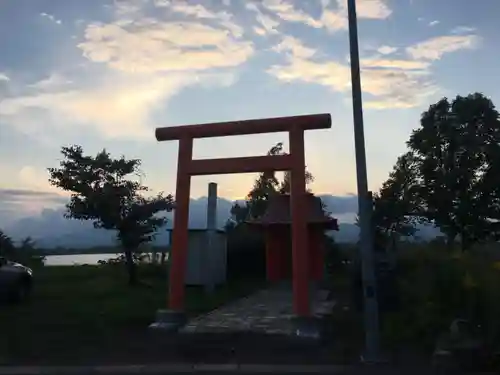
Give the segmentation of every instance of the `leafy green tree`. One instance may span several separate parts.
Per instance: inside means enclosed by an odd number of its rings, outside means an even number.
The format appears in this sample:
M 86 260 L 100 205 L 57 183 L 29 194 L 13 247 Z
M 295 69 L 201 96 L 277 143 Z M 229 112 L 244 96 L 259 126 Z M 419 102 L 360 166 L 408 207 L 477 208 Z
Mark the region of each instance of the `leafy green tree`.
M 157 230 L 166 224 L 166 218 L 156 215 L 163 211 L 170 211 L 173 207 L 173 197 L 169 195 L 165 196 L 161 194 L 149 197 L 142 195 L 149 190 L 139 181 L 132 179 L 140 176 L 140 160 L 136 159 L 127 160 L 123 156 L 118 159 L 112 158 L 106 150 L 101 151 L 95 156 L 84 155 L 82 147 L 77 145 L 69 147 L 62 147 L 62 153 L 64 158 L 59 168 L 49 168 L 51 184 L 71 193 L 70 201 L 67 205 L 66 217 L 79 220 L 91 220 L 96 228 L 101 228 L 115 231 L 124 251 L 130 284 L 137 284 L 138 280 L 133 254 L 138 251 L 139 246 L 154 239 Z
M 235 228 L 239 224 L 243 223 L 247 219 L 249 210 L 249 206 L 245 203 L 235 202 L 230 210 L 230 218 L 226 221 L 225 228 L 226 231 L 229 231 Z
M 421 215 L 416 197 L 415 192 L 418 187 L 418 177 L 415 160 L 412 153 L 408 152 L 398 158 L 397 162 L 389 176 L 388 180 L 384 182 L 380 190 L 373 195 L 373 207 L 372 220 L 374 228 L 374 233 L 376 244 L 385 248 L 388 244 L 389 240 L 394 248 L 398 239 L 401 237 L 415 236 L 416 232 L 415 224 L 424 220 Z
M 245 221 L 248 217 L 257 218 L 261 216 L 265 213 L 270 197 L 276 194 L 283 194 L 290 193 L 291 188 L 290 184 L 291 180 L 291 173 L 288 171 L 285 172 L 282 180 L 278 179 L 275 172 L 271 171 L 259 173 L 259 177 L 256 179 L 252 188 L 248 194 L 245 203 L 235 203 L 231 210 L 231 218 L 226 225 L 227 230 Z M 283 143 L 279 142 L 268 151 L 267 155 L 284 155 L 286 154 L 283 148 Z M 306 170 L 305 173 L 306 184 L 311 183 L 314 179 L 311 173 Z
M 250 272 L 254 278 L 256 274 L 265 273 L 265 239 L 262 232 L 252 230 L 241 224 L 250 218 L 257 218 L 261 216 L 266 212 L 270 198 L 277 194 L 283 194 L 290 193 L 291 173 L 285 172 L 282 178 L 278 178 L 277 173 L 268 171 L 260 173 L 246 197 L 245 202 L 235 202 L 230 211 L 231 217 L 227 222 L 225 228 L 229 233 L 228 240 L 228 272 L 231 276 L 230 277 L 245 275 Z M 268 151 L 267 155 L 284 155 L 283 143 L 277 143 Z M 335 247 L 332 239 L 328 244 L 328 258 L 334 259 L 331 254 Z M 311 173 L 306 170 L 305 173 L 306 184 L 312 183 L 313 179 Z
M 11 258 L 12 260 L 31 267 L 35 267 L 44 266 L 46 258 L 42 253 L 36 246 L 36 242 L 29 236 L 20 241 L 20 242 Z
M 256 218 L 262 216 L 265 212 L 268 204 L 269 198 L 280 191 L 281 185 L 274 171 L 266 171 L 261 173 L 254 183 L 253 187 L 248 194 L 246 198 L 248 213 L 251 217 Z M 267 155 L 281 155 L 285 154 L 283 150 L 283 143 L 278 143 L 268 151 Z
M 0 256 L 7 257 L 11 256 L 15 251 L 15 246 L 13 240 L 7 235 L 2 231 L 0 229 Z
M 460 238 L 463 250 L 480 241 L 500 239 L 500 229 L 496 221 L 500 218 L 500 142 L 500 124 L 499 115 L 491 100 L 478 92 L 465 97 L 457 96 L 453 101 L 443 98 L 422 114 L 419 128 L 413 131 L 407 144 L 409 149 L 406 158 L 411 159 L 411 168 L 406 170 L 400 165 L 396 165 L 394 173 L 398 173 L 411 181 L 410 197 L 412 203 L 407 207 L 403 207 L 403 211 L 414 209 L 414 213 L 434 224 L 446 235 L 448 244 L 452 245 L 456 239 Z M 399 192 L 392 196 L 387 192 L 386 200 L 394 217 L 402 217 L 403 213 L 399 209 L 397 197 L 404 193 Z M 391 184 L 390 177 L 387 185 Z
M 30 251 L 35 251 L 36 244 L 32 237 L 29 236 L 21 240 L 20 248 L 23 250 Z

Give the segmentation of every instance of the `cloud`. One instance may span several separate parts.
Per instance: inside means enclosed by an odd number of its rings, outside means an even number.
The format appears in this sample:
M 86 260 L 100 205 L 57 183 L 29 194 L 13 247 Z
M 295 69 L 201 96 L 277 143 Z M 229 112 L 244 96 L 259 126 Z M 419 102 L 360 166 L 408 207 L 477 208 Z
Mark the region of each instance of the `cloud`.
M 7 82 L 11 80 L 10 79 L 5 73 L 0 72 L 0 82 L 3 81 Z
M 329 9 L 325 9 L 322 14 L 321 19 L 324 26 L 330 31 L 334 32 L 340 30 L 347 30 L 348 24 L 347 13 L 344 11 L 334 11 Z
M 426 76 L 428 72 L 410 69 L 362 69 L 363 76 L 362 80 L 363 90 L 371 95 L 376 99 L 366 100 L 365 108 L 377 109 L 398 108 L 411 108 L 421 104 L 430 96 L 439 91 L 438 87 Z
M 57 207 L 66 203 L 68 199 L 67 196 L 51 192 L 45 191 L 25 189 L 18 189 L 0 188 L 0 228 L 4 228 L 9 226 L 25 216 L 37 215 L 44 207 Z
M 429 26 L 432 26 L 430 27 L 438 25 L 440 22 L 441 21 L 435 20 L 433 22 L 432 20 L 429 24 Z
M 476 28 L 467 26 L 459 26 L 457 27 L 456 27 L 451 30 L 451 34 L 468 34 L 472 33 L 476 31 Z
M 38 130 L 40 118 L 34 121 L 33 116 L 38 110 L 43 110 L 53 128 L 63 131 L 72 130 L 67 127 L 68 122 L 75 126 L 90 128 L 106 137 L 119 137 L 130 138 L 134 137 L 151 138 L 153 124 L 150 115 L 152 110 L 183 88 L 190 84 L 196 84 L 205 79 L 194 74 L 190 76 L 186 75 L 180 75 L 160 77 L 150 76 L 150 79 L 112 79 L 102 81 L 95 85 L 78 89 L 64 89 L 47 92 L 40 92 L 4 99 L 0 104 L 0 116 L 8 117 L 11 124 L 19 124 L 20 128 L 30 132 Z M 38 81 L 34 86 L 41 86 Z
M 282 38 L 280 43 L 273 47 L 273 50 L 280 52 L 290 52 L 292 56 L 296 56 L 302 58 L 308 58 L 313 56 L 317 52 L 314 49 L 307 47 L 298 39 L 291 36 L 286 36 Z
M 391 54 L 397 51 L 398 49 L 398 48 L 386 45 L 383 45 L 377 49 L 377 52 L 383 55 L 386 55 Z
M 254 27 L 253 29 L 256 34 L 260 36 L 265 36 L 267 33 L 268 32 L 264 29 L 259 27 Z
M 372 57 L 361 60 L 363 92 L 372 95 L 366 99 L 365 107 L 374 109 L 395 108 L 410 108 L 420 104 L 426 97 L 435 93 L 438 89 L 429 78 L 429 63 L 424 61 L 383 59 Z M 331 60 L 325 61 L 314 58 L 313 49 L 306 46 L 298 39 L 283 39 L 281 48 L 288 51 L 285 64 L 277 64 L 268 69 L 268 73 L 280 80 L 287 82 L 298 81 L 323 85 L 335 91 L 345 93 L 351 91 L 350 70 L 348 65 L 342 62 Z
M 184 1 L 177 0 L 168 4 L 167 7 L 174 12 L 180 13 L 187 16 L 191 16 L 197 19 L 204 19 L 215 20 L 222 26 L 230 30 L 234 37 L 241 37 L 243 33 L 243 28 L 237 24 L 232 21 L 233 16 L 229 13 L 225 11 L 219 12 L 214 12 L 208 9 L 204 5 L 198 4 L 194 5 Z
M 324 9 L 321 18 L 324 27 L 333 32 L 340 30 L 346 30 L 348 27 L 348 21 L 347 0 L 336 0 L 337 8 L 335 9 L 331 9 L 330 2 L 326 2 L 322 3 Z M 392 13 L 392 11 L 388 5 L 386 0 L 358 0 L 356 3 L 357 18 L 362 19 L 378 19 L 380 20 L 388 18 Z
M 378 55 L 361 58 L 362 80 L 363 91 L 368 94 L 365 107 L 374 109 L 397 108 L 410 108 L 420 105 L 430 96 L 437 94 L 441 90 L 434 82 L 431 74 L 432 62 L 439 59 L 445 54 L 464 49 L 471 49 L 477 46 L 480 40 L 479 36 L 469 33 L 473 30 L 463 27 L 452 30 L 454 34 L 469 32 L 465 35 L 447 35 L 435 37 L 409 46 L 404 50 L 409 58 L 388 58 L 384 57 L 399 51 L 396 47 L 385 45 L 381 46 L 377 49 Z M 343 62 L 333 59 L 320 59 L 313 48 L 307 46 L 298 39 L 283 37 L 281 42 L 272 49 L 276 51 L 286 52 L 284 63 L 272 65 L 266 72 L 282 81 L 289 82 L 296 81 L 319 84 L 341 93 L 350 91 L 350 75 L 349 66 Z M 391 16 L 391 10 L 384 1 L 360 1 L 358 5 L 360 15 L 365 18 L 381 19 Z M 345 1 L 337 0 L 337 10 L 328 9 L 330 2 L 324 2 L 323 22 L 325 17 L 332 17 L 329 23 L 325 22 L 326 26 L 333 30 L 338 30 L 345 27 L 342 12 L 345 12 Z
M 261 4 L 264 8 L 270 12 L 275 14 L 279 18 L 284 21 L 292 22 L 297 23 L 302 23 L 314 28 L 323 28 L 323 23 L 304 11 L 298 9 L 290 2 L 283 0 L 263 0 Z
M 360 18 L 373 19 L 385 19 L 389 17 L 392 13 L 392 11 L 387 4 L 387 0 L 358 0 L 356 3 L 357 16 Z M 347 8 L 347 0 L 337 0 L 337 3 L 345 9 Z
M 479 44 L 480 39 L 477 35 L 471 34 L 467 35 L 450 35 L 435 37 L 416 44 L 407 48 L 406 51 L 411 57 L 416 59 L 439 60 L 444 54 L 454 52 L 465 49 L 473 49 Z
M 116 18 L 107 23 L 92 22 L 85 27 L 83 38 L 77 46 L 88 61 L 94 66 L 86 71 L 85 66 L 75 74 L 67 76 L 55 68 L 52 74 L 17 91 L 15 96 L 6 97 L 0 103 L 0 115 L 7 119 L 10 125 L 19 127 L 23 132 L 40 135 L 49 134 L 47 127 L 51 130 L 67 132 L 83 128 L 89 129 L 109 138 L 139 138 L 152 140 L 152 128 L 157 125 L 152 116 L 155 110 L 166 106 L 168 100 L 185 88 L 192 85 L 216 87 L 232 85 L 238 77 L 234 69 L 248 60 L 254 52 L 253 42 L 243 39 L 242 28 L 232 21 L 233 16 L 226 12 L 214 12 L 202 6 L 179 1 L 160 3 L 168 12 L 154 19 L 144 15 L 146 1 L 115 1 L 111 14 Z M 180 14 L 186 21 L 170 21 L 163 18 L 173 13 Z
M 48 171 L 44 168 L 39 168 L 29 165 L 25 165 L 19 170 L 18 174 L 19 180 L 23 186 L 31 190 L 37 191 L 41 193 L 41 194 L 46 193 L 55 194 L 60 192 L 59 189 L 49 184 L 48 179 L 49 179 L 49 175 Z
M 258 6 L 254 2 L 245 4 L 246 9 L 250 10 L 256 13 L 256 19 L 260 26 L 261 27 L 255 27 L 254 30 L 258 35 L 274 34 L 278 33 L 276 28 L 280 23 L 275 19 L 269 16 L 262 13 Z
M 350 71 L 346 65 L 334 61 L 326 62 L 319 62 L 299 57 L 290 56 L 287 65 L 273 65 L 268 69 L 268 73 L 274 76 L 280 80 L 289 82 L 298 80 L 310 83 L 318 83 L 332 88 L 338 91 L 342 91 L 350 89 Z
M 41 200 L 39 199 L 45 200 L 56 203 L 67 203 L 67 197 L 62 195 L 50 192 L 37 190 L 19 189 L 0 188 L 0 197 L 2 204 L 11 203 L 28 200 Z
M 154 0 L 154 5 L 159 8 L 164 7 L 169 7 L 171 4 L 171 0 Z
M 423 70 L 429 68 L 430 63 L 426 61 L 410 60 L 390 59 L 370 58 L 361 59 L 361 66 L 365 68 L 388 68 L 406 70 Z
M 121 26 L 114 24 L 90 24 L 85 31 L 85 41 L 77 45 L 83 52 L 85 57 L 94 62 L 106 63 L 109 67 L 127 73 L 154 73 L 197 70 L 238 66 L 244 62 L 252 55 L 254 51 L 252 42 L 238 39 L 231 36 L 226 30 L 194 22 L 156 22 L 144 20 L 131 26 Z
M 41 15 L 40 16 L 44 18 L 48 19 L 53 22 L 59 25 L 63 23 L 62 22 L 60 19 L 56 19 L 54 15 L 43 12 L 39 14 Z
M 56 89 L 60 89 L 62 87 L 73 83 L 72 81 L 65 77 L 61 74 L 57 73 L 53 73 L 46 78 L 36 82 L 28 86 L 35 89 L 39 89 L 44 91 L 48 91 Z
M 347 30 L 348 26 L 347 8 L 347 4 L 345 0 L 336 0 L 334 7 L 330 1 L 321 1 L 321 16 L 317 18 L 294 5 L 293 1 L 279 0 L 263 0 L 260 4 L 266 11 L 282 21 L 293 23 L 300 23 L 316 29 L 325 28 L 331 32 L 335 32 L 341 30 Z M 359 19 L 386 19 L 393 13 L 389 7 L 386 0 L 357 0 L 357 14 Z M 246 4 L 246 8 L 256 12 L 258 21 L 260 26 L 253 30 L 260 35 L 265 35 L 264 31 L 272 33 L 275 28 L 279 23 L 275 20 L 266 16 L 254 2 L 250 2 Z

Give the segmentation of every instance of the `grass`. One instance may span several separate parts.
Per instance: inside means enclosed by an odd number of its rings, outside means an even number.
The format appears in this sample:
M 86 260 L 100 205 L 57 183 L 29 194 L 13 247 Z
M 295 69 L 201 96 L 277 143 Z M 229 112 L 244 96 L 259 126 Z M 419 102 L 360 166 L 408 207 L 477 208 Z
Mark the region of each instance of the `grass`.
M 336 301 L 336 303 L 328 320 L 328 323 L 331 328 L 331 335 L 334 339 L 335 343 L 332 351 L 337 358 L 342 358 L 347 362 L 356 362 L 362 350 L 364 343 L 363 321 L 361 312 L 357 311 L 353 303 L 351 284 L 348 274 L 345 269 L 338 269 L 329 281 L 330 287 Z
M 135 356 L 140 359 L 154 342 L 147 334 L 147 327 L 154 319 L 156 310 L 166 306 L 168 294 L 165 271 L 151 265 L 140 266 L 140 275 L 145 284 L 139 287 L 129 287 L 123 267 L 107 265 L 105 266 L 63 266 L 42 267 L 35 271 L 35 286 L 30 300 L 22 304 L 14 306 L 0 306 L 0 364 L 21 363 L 73 363 L 86 357 L 86 363 L 94 358 L 120 356 Z M 190 316 L 208 311 L 235 298 L 247 295 L 264 284 L 248 280 L 230 283 L 219 288 L 211 295 L 206 295 L 201 288 L 187 288 L 186 301 L 186 310 Z

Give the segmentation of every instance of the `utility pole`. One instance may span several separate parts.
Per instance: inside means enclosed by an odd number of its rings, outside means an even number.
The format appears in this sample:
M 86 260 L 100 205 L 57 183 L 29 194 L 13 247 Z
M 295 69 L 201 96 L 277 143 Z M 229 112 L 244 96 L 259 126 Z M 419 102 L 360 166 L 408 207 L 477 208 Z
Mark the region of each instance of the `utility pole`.
M 375 278 L 371 215 L 373 207 L 368 190 L 366 158 L 364 132 L 361 85 L 356 6 L 356 0 L 347 0 L 349 29 L 352 94 L 356 162 L 359 219 L 360 225 L 360 248 L 364 302 L 363 308 L 364 312 L 365 338 L 365 352 L 362 359 L 367 362 L 378 362 L 380 354 L 379 343 L 380 339 L 379 328 L 378 305 L 376 289 L 376 278 Z

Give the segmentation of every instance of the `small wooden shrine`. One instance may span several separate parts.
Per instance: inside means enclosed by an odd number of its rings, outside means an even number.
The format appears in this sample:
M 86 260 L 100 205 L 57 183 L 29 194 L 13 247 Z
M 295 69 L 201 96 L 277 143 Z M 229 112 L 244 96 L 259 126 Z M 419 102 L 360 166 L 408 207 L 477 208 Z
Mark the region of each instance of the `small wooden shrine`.
M 246 220 L 246 223 L 264 232 L 266 241 L 266 273 L 268 281 L 278 281 L 291 277 L 291 226 L 292 222 L 291 213 L 291 200 L 289 194 L 280 194 L 271 198 L 266 212 L 259 218 Z M 306 219 L 308 226 L 308 259 L 309 279 L 315 281 L 322 280 L 324 272 L 324 231 L 329 230 L 338 230 L 338 221 L 324 212 L 321 199 L 310 193 L 306 193 Z

